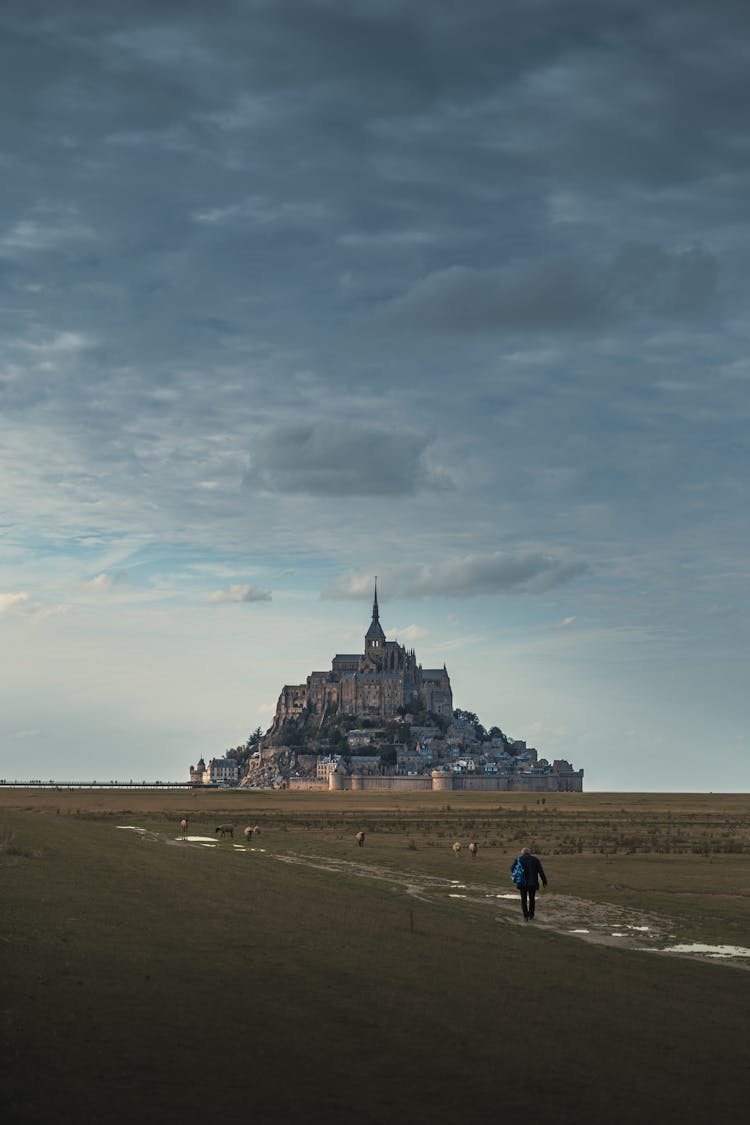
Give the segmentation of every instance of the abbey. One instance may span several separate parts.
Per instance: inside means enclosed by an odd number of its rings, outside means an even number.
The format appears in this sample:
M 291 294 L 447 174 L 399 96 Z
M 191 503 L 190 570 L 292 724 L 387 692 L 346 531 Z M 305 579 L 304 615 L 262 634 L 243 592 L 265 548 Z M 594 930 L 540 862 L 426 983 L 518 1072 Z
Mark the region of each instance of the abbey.
M 454 713 L 450 678 L 444 665 L 441 669 L 424 669 L 417 662 L 415 653 L 392 640 L 387 640 L 379 620 L 376 580 L 371 624 L 364 637 L 364 654 L 337 654 L 333 659 L 330 671 L 313 671 L 304 684 L 284 686 L 280 695 L 270 735 L 278 734 L 285 725 L 292 721 L 307 722 L 317 720 L 320 724 L 327 716 L 336 712 L 361 720 L 389 720 L 414 703 L 420 704 L 429 712 L 450 719 Z

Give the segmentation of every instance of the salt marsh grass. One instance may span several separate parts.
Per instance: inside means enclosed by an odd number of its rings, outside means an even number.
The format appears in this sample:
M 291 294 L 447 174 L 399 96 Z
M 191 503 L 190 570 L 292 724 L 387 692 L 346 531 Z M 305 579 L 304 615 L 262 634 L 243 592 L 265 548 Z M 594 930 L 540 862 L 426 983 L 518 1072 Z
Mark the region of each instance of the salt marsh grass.
M 526 1042 L 540 1061 L 532 1113 L 541 1123 L 734 1122 L 743 1119 L 748 1067 L 744 1045 L 748 975 L 728 957 L 708 962 L 682 946 L 750 948 L 749 800 L 743 796 L 561 795 L 538 807 L 520 795 L 485 794 L 469 800 L 389 799 L 385 796 L 242 793 L 70 794 L 0 794 L 0 875 L 2 885 L 4 1095 L 15 1121 L 204 1121 L 216 1116 L 296 1123 L 461 1122 L 527 1115 L 529 1090 L 517 1080 L 516 1050 Z M 508 875 L 511 856 L 523 842 L 540 850 L 551 884 L 538 905 L 538 929 L 523 928 Z M 260 824 L 264 850 L 174 839 L 186 814 L 193 834 L 210 839 L 219 823 Z M 454 858 L 451 842 L 478 840 L 479 856 Z M 357 850 L 354 833 L 366 830 L 367 848 Z M 657 945 L 678 950 L 653 956 Z

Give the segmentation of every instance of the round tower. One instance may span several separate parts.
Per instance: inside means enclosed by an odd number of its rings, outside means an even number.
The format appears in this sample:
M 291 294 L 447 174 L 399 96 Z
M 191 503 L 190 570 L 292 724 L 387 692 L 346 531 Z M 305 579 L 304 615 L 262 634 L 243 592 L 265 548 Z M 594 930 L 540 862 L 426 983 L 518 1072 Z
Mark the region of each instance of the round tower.
M 329 791 L 342 791 L 344 787 L 344 773 L 340 766 L 335 766 L 337 767 L 328 774 L 328 785 Z
M 450 769 L 442 768 L 436 768 L 431 774 L 433 790 L 453 790 L 453 774 Z

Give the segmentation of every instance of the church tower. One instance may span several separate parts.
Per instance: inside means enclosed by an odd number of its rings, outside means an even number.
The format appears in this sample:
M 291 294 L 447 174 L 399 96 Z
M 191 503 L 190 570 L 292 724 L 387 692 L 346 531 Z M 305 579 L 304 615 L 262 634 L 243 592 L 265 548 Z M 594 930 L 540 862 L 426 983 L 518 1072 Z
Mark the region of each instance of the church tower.
M 380 667 L 382 663 L 384 653 L 385 635 L 379 621 L 379 613 L 377 595 L 377 578 L 376 576 L 372 620 L 365 637 L 365 658 L 369 657 Z

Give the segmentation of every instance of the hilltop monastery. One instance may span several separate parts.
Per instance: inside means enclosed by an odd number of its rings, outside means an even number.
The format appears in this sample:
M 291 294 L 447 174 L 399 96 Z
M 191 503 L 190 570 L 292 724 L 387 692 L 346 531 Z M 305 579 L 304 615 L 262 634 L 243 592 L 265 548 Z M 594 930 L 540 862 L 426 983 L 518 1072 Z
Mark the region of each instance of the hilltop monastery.
M 453 715 L 453 700 L 450 680 L 445 665 L 440 669 L 424 669 L 417 662 L 414 650 L 407 650 L 396 641 L 387 639 L 380 624 L 376 580 L 371 624 L 365 633 L 364 654 L 338 654 L 333 658 L 330 671 L 313 671 L 302 685 L 285 685 L 280 695 L 270 735 L 276 735 L 289 721 L 317 720 L 321 725 L 328 713 L 337 712 L 362 720 L 384 721 L 396 717 L 400 709 L 408 709 L 410 702 L 417 701 L 429 712 L 447 719 Z
M 271 728 L 252 747 L 237 748 L 240 761 L 230 756 L 189 768 L 192 784 L 233 785 L 298 789 L 484 790 L 546 792 L 582 791 L 583 769 L 575 770 L 566 759 L 549 762 L 522 741 L 509 739 L 496 727 L 489 735 L 470 712 L 454 711 L 451 683 L 446 667 L 425 670 L 417 661 L 415 652 L 386 637 L 380 622 L 376 581 L 371 622 L 365 634 L 363 653 L 334 655 L 330 670 L 310 672 L 304 683 L 282 687 Z

